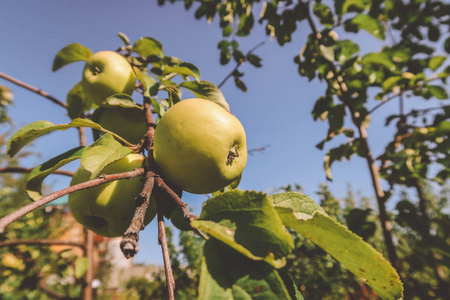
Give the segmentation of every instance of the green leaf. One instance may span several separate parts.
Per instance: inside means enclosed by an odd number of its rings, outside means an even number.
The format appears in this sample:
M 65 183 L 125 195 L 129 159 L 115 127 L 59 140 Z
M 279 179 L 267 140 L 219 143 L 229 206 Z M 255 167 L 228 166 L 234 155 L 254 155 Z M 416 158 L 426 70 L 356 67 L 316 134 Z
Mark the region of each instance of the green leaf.
M 334 48 L 332 47 L 327 47 L 323 45 L 320 45 L 319 48 L 322 55 L 325 59 L 331 62 L 334 62 L 335 57 L 334 54 Z
M 285 229 L 276 211 L 272 205 L 266 194 L 255 192 L 245 192 L 237 190 L 233 190 L 214 197 L 210 199 L 204 204 L 202 212 L 199 219 L 191 222 L 191 226 L 207 233 L 215 238 L 220 240 L 249 258 L 255 260 L 263 260 L 277 268 L 283 267 L 285 263 L 284 256 L 290 252 L 293 248 L 293 241 L 292 237 Z
M 396 68 L 395 64 L 393 63 L 391 59 L 387 54 L 383 53 L 369 53 L 362 57 L 361 62 L 365 64 L 378 64 L 383 65 L 391 71 L 394 71 Z
M 377 20 L 373 18 L 369 15 L 363 14 L 359 14 L 354 18 L 353 18 L 351 22 L 356 25 L 360 28 L 365 30 L 376 37 L 383 40 L 385 39 L 385 34 L 384 29 L 381 23 Z
M 89 49 L 80 44 L 76 43 L 73 43 L 68 45 L 59 51 L 56 55 L 54 59 L 52 67 L 52 71 L 54 72 L 68 64 L 78 61 L 85 61 L 89 59 L 89 57 L 93 55 L 93 52 Z
M 75 260 L 75 277 L 78 279 L 82 278 L 86 272 L 89 266 L 89 262 L 87 258 L 85 257 L 80 257 Z
M 234 81 L 236 86 L 237 87 L 244 92 L 247 92 L 248 90 L 246 85 L 242 80 L 237 77 L 234 77 Z
M 233 29 L 231 25 L 229 25 L 225 26 L 222 30 L 222 35 L 225 37 L 227 37 L 231 35 L 233 31 Z
M 256 67 L 262 67 L 261 61 L 263 60 L 258 56 L 254 54 L 251 53 L 246 56 L 246 60 L 251 64 Z
M 274 205 L 278 210 L 280 216 L 283 221 L 284 225 L 294 230 L 309 239 L 330 254 L 364 282 L 374 289 L 383 299 L 390 300 L 403 299 L 403 287 L 399 277 L 396 271 L 386 259 L 369 244 L 363 241 L 362 238 L 351 232 L 344 226 L 328 216 L 320 209 L 313 211 L 314 207 L 310 199 L 299 193 L 295 192 L 291 192 L 271 196 Z
M 312 220 L 315 212 L 319 211 L 326 214 L 323 208 L 314 201 L 314 200 L 307 196 L 298 192 L 293 192 L 289 192 L 272 195 L 269 197 L 272 201 L 280 216 L 283 220 L 283 213 L 286 213 L 286 212 L 279 208 L 284 207 L 288 208 L 287 213 L 288 215 L 293 214 L 299 220 Z
M 111 134 L 105 134 L 99 139 L 94 143 L 86 148 L 83 153 L 81 157 L 81 164 L 85 170 L 89 171 L 91 174 L 90 180 L 97 178 L 105 167 L 110 164 L 125 157 L 133 151 L 129 148 L 124 146 L 119 142 L 115 140 Z
M 31 142 L 35 139 L 39 137 L 49 133 L 53 131 L 60 130 L 64 131 L 70 128 L 79 127 L 86 127 L 96 129 L 104 132 L 111 133 L 111 132 L 105 129 L 98 124 L 90 120 L 86 119 L 77 118 L 68 124 L 56 125 L 49 121 L 37 121 L 30 124 L 26 126 L 19 130 L 11 136 L 7 143 L 7 154 L 12 157 L 22 148 L 27 144 Z M 112 134 L 116 137 L 124 142 L 128 143 L 119 136 L 113 133 Z
M 438 41 L 441 35 L 439 27 L 435 26 L 431 24 L 428 27 L 428 36 L 429 40 L 434 42 Z
M 86 101 L 84 92 L 80 82 L 73 86 L 71 90 L 68 93 L 66 99 L 68 115 L 72 120 L 81 116 L 83 112 L 88 111 L 93 108 L 98 107 L 94 103 L 90 101 Z
M 149 37 L 144 37 L 139 39 L 138 39 L 133 46 L 133 51 L 144 57 L 148 57 L 153 55 L 161 57 L 163 56 L 162 44 L 157 40 L 153 38 Z
M 211 82 L 201 80 L 203 81 L 185 81 L 179 84 L 180 86 L 189 90 L 196 96 L 200 98 L 206 99 L 216 103 L 224 108 L 229 111 L 230 108 L 223 95 L 219 88 Z
M 237 300 L 260 299 L 291 299 L 288 289 L 285 285 L 283 279 L 278 272 L 269 265 L 263 262 L 255 261 L 249 259 L 218 240 L 212 238 L 205 242 L 203 253 L 202 263 L 200 272 L 199 295 L 197 299 L 202 300 L 212 299 L 219 300 L 226 300 L 233 299 Z
M 238 26 L 236 33 L 237 36 L 241 36 L 241 37 L 249 35 L 252 28 L 253 28 L 254 22 L 254 17 L 252 12 L 251 11 L 248 13 L 244 13 L 239 15 L 239 19 Z
M 446 90 L 443 87 L 434 85 L 431 85 L 427 86 L 428 91 L 435 97 L 438 99 L 443 100 L 447 100 L 448 98 L 448 94 Z
M 129 39 L 127 35 L 123 33 L 119 32 L 118 35 L 118 36 L 126 46 L 127 46 L 131 44 Z
M 450 37 L 449 37 L 445 40 L 444 45 L 444 50 L 448 53 L 450 53 Z
M 397 84 L 402 78 L 402 76 L 394 76 L 387 78 L 382 84 L 383 93 L 384 92 L 391 91 Z
M 152 98 L 150 98 L 152 107 L 153 107 L 153 112 L 157 114 L 158 116 L 159 117 L 163 117 L 161 116 L 165 113 L 165 109 L 163 105 L 160 105 L 160 104 L 156 99 Z
M 436 71 L 446 60 L 447 57 L 445 56 L 433 56 L 429 61 L 428 66 L 432 71 Z
M 336 161 L 342 161 L 343 158 L 350 160 L 351 156 L 357 152 L 359 148 L 358 147 L 359 145 L 358 140 L 354 140 L 353 142 L 349 142 L 341 145 L 337 147 L 330 149 L 325 156 L 324 161 L 324 168 L 326 173 L 327 179 L 331 181 L 332 180 L 331 167 L 332 163 Z
M 350 11 L 354 11 L 361 12 L 365 9 L 367 5 L 364 0 L 344 0 L 342 5 L 342 9 L 341 14 L 343 15 Z M 336 4 L 339 2 L 341 1 L 337 1 Z
M 334 106 L 332 97 L 328 96 L 323 96 L 319 98 L 318 98 L 311 113 L 315 121 L 319 118 L 322 120 L 326 119 L 323 117 L 327 115 L 329 110 Z
M 294 283 L 290 276 L 286 274 L 283 270 L 278 270 L 279 274 L 285 285 L 290 295 L 291 299 L 302 300 L 304 300 L 304 298 L 301 293 L 298 289 L 297 285 Z
M 342 66 L 345 62 L 352 58 L 355 54 L 359 52 L 359 45 L 350 40 L 340 40 L 336 42 L 335 49 L 336 56 L 339 62 Z
M 320 3 L 315 3 L 313 7 L 313 12 L 318 18 L 320 23 L 325 26 L 327 27 L 331 27 L 334 23 L 334 18 L 332 13 L 330 9 L 326 4 Z
M 39 200 L 42 196 L 42 183 L 45 178 L 52 173 L 68 163 L 80 158 L 85 148 L 86 147 L 77 147 L 47 161 L 41 165 L 33 169 L 29 174 L 26 181 L 26 191 L 28 196 L 34 201 Z
M 160 86 L 158 82 L 150 76 L 146 74 L 143 74 L 137 67 L 133 67 L 134 72 L 138 80 L 143 84 L 144 94 L 145 97 L 155 96 L 158 92 Z
M 118 93 L 111 96 L 110 96 L 105 100 L 106 104 L 113 106 L 118 106 L 126 108 L 132 108 L 137 107 L 135 108 L 140 108 L 140 106 L 135 103 L 131 97 L 127 94 L 122 93 Z
M 164 68 L 164 74 L 172 73 L 176 73 L 180 75 L 184 78 L 187 76 L 192 76 L 196 81 L 200 81 L 200 75 L 201 77 L 200 71 L 196 66 L 190 63 L 189 63 L 184 62 L 174 66 L 170 66 L 166 65 Z

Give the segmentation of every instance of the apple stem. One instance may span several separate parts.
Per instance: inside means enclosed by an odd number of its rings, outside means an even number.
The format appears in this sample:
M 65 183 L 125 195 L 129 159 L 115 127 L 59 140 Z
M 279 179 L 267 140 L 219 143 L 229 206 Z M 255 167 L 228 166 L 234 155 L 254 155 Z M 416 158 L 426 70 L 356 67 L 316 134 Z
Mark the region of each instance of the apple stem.
M 229 151 L 229 153 L 227 159 L 227 165 L 233 164 L 231 163 L 233 162 L 235 158 L 239 157 L 239 154 L 236 146 L 232 146 Z
M 155 127 L 156 127 L 154 118 L 153 117 L 151 106 L 151 101 L 150 97 L 144 96 L 144 113 L 146 117 L 147 125 L 147 130 L 145 138 L 143 145 L 148 151 L 151 151 L 153 147 L 153 143 Z
M 150 171 L 147 171 L 145 177 L 145 183 L 142 191 L 135 200 L 136 206 L 134 215 L 130 225 L 124 234 L 121 242 L 120 247 L 124 255 L 127 259 L 134 256 L 139 250 L 139 244 L 138 246 L 139 236 L 139 232 L 144 229 L 144 221 L 147 210 L 149 206 L 150 201 L 150 197 L 152 193 L 154 185 L 155 179 L 156 174 Z
M 93 75 L 99 75 L 97 74 L 101 73 L 102 70 L 97 66 L 96 66 L 93 71 Z

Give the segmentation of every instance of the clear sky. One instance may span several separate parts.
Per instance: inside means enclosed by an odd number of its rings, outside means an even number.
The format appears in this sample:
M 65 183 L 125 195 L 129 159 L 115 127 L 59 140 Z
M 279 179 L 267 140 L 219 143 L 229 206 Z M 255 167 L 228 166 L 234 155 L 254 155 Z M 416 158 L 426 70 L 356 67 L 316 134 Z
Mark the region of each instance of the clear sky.
M 46 0 L 35 1 L 2 0 L 0 6 L 0 71 L 39 88 L 64 101 L 68 90 L 80 80 L 83 63 L 74 63 L 52 74 L 51 68 L 54 55 L 67 44 L 78 42 L 94 51 L 115 50 L 122 44 L 116 33 L 123 32 L 133 41 L 144 36 L 154 37 L 162 42 L 166 54 L 194 64 L 199 68 L 203 79 L 219 84 L 235 65 L 220 66 L 217 44 L 221 39 L 221 32 L 216 20 L 210 25 L 204 20 L 198 21 L 194 19 L 192 10 L 186 12 L 182 4 L 157 6 L 157 1 L 109 1 L 105 0 L 53 1 Z M 316 192 L 320 183 L 326 182 L 323 168 L 323 156 L 327 153 L 314 147 L 326 136 L 326 123 L 314 122 L 310 114 L 315 101 L 324 91 L 324 85 L 316 81 L 310 82 L 298 75 L 293 59 L 299 52 L 308 31 L 305 23 L 295 33 L 293 42 L 283 47 L 266 37 L 262 27 L 257 27 L 248 38 L 238 39 L 245 52 L 264 40 L 264 45 L 254 52 L 263 58 L 263 67 L 258 69 L 246 64 L 240 68 L 249 91 L 244 93 L 237 89 L 232 81 L 227 82 L 222 90 L 231 107 L 231 111 L 239 118 L 246 130 L 249 150 L 267 145 L 266 150 L 250 156 L 240 187 L 244 190 L 255 190 L 269 192 L 288 183 L 298 183 L 317 201 Z M 60 125 L 70 121 L 64 110 L 45 99 L 0 79 L 0 84 L 8 85 L 15 95 L 14 105 L 8 110 L 15 123 L 15 130 L 35 120 L 48 120 Z M 373 194 L 366 162 L 356 156 L 349 162 L 333 164 L 334 181 L 329 183 L 332 194 L 341 198 L 346 195 L 347 183 L 367 197 Z M 46 160 L 77 146 L 78 138 L 75 129 L 64 132 L 56 132 L 39 139 L 31 149 L 41 153 L 41 157 L 25 161 L 28 167 L 33 167 Z M 141 249 L 135 261 L 162 263 L 160 249 L 157 244 L 156 227 L 154 221 L 142 234 L 140 243 Z M 391 131 L 383 128 L 382 116 L 393 107 L 386 105 L 372 118 L 373 125 L 369 129 L 370 143 L 376 156 L 381 152 Z M 201 195 L 186 195 L 183 199 L 198 211 L 206 197 Z M 58 189 L 68 186 L 68 179 L 52 176 L 45 181 Z M 78 164 L 72 164 L 65 169 L 74 170 Z

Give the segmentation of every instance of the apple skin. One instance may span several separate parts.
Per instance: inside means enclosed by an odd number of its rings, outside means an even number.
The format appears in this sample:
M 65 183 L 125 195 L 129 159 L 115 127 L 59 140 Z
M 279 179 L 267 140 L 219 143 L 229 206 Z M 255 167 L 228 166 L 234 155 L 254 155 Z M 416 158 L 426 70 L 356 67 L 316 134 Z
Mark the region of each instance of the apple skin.
M 75 219 L 87 228 L 99 235 L 106 237 L 113 237 L 122 236 L 129 226 L 134 215 L 135 209 L 135 199 L 141 192 L 144 184 L 141 177 L 137 177 L 129 180 L 119 180 L 110 182 L 88 189 L 82 190 L 69 194 L 69 207 Z M 109 165 L 103 170 L 102 174 L 112 174 L 130 171 L 142 167 L 144 157 L 138 154 L 129 154 L 129 155 Z M 89 180 L 90 173 L 81 167 L 75 173 L 71 182 L 71 186 Z M 144 224 L 147 225 L 154 218 L 156 210 L 154 199 L 151 199 L 151 206 L 147 211 Z
M 194 229 L 190 226 L 190 222 L 185 219 L 184 218 L 184 214 L 180 207 L 175 207 L 171 214 L 170 215 L 170 219 L 173 225 L 178 229 L 184 231 L 189 231 Z
M 208 100 L 193 98 L 180 101 L 169 109 L 162 117 L 156 127 L 154 137 L 153 156 L 162 176 L 189 193 L 204 194 L 215 192 L 227 186 L 241 176 L 246 164 L 247 158 L 246 135 L 242 125 L 236 117 L 220 106 Z M 230 152 L 238 156 L 230 158 Z
M 144 138 L 147 130 L 146 119 L 143 110 L 136 108 L 125 108 L 117 106 L 118 107 L 107 107 L 101 108 L 100 115 L 98 119 L 98 122 L 102 127 L 115 133 L 122 137 L 129 142 L 135 144 L 139 144 L 140 140 Z
M 135 88 L 136 78 L 132 68 L 128 61 L 124 57 L 117 53 L 112 51 L 101 51 L 94 54 L 87 60 L 83 71 L 81 83 L 86 96 L 86 100 L 94 103 L 100 106 L 106 98 L 117 93 L 123 93 L 131 95 Z

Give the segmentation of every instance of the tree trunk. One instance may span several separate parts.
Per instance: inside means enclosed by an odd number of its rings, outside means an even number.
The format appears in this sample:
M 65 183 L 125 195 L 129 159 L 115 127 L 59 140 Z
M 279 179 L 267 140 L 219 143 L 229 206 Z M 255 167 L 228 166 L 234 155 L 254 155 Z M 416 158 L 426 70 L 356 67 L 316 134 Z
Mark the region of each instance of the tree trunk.
M 84 228 L 85 236 L 85 251 L 84 255 L 88 260 L 88 268 L 85 275 L 85 286 L 83 292 L 83 300 L 92 300 L 93 298 L 93 294 L 92 283 L 94 275 L 94 261 L 93 257 L 94 243 L 94 233 L 89 230 L 85 229 Z
M 379 211 L 379 217 L 380 221 L 387 253 L 390 261 L 395 268 L 399 269 L 400 265 L 396 252 L 391 232 L 392 226 L 387 214 L 385 203 L 385 195 L 384 191 L 382 187 L 378 168 L 375 164 L 372 155 L 368 142 L 367 137 L 367 133 L 366 129 L 362 124 L 357 128 L 359 129 L 361 145 L 364 151 L 366 161 L 367 161 L 371 177 L 372 183 L 376 197 Z

